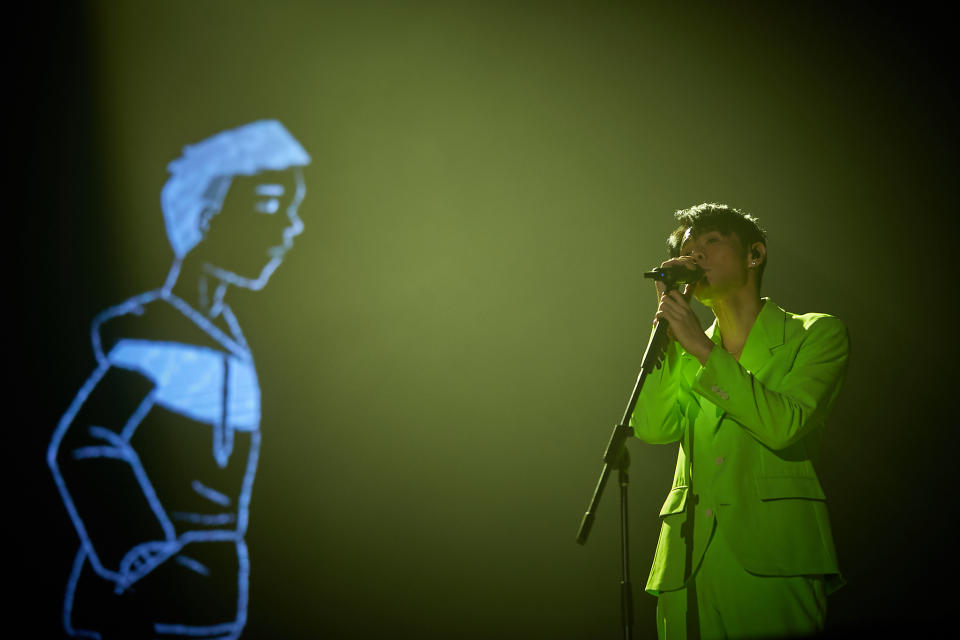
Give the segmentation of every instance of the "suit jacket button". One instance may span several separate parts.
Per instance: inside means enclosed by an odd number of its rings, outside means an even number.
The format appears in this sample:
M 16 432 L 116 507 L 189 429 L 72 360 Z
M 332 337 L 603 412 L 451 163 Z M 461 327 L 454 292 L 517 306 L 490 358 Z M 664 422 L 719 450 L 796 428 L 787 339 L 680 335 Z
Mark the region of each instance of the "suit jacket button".
M 705 511 L 705 515 L 709 518 L 711 518 L 713 515 L 713 511 L 711 508 L 707 508 Z
M 716 465 L 720 465 L 724 462 L 724 458 L 722 457 L 717 457 L 715 461 Z

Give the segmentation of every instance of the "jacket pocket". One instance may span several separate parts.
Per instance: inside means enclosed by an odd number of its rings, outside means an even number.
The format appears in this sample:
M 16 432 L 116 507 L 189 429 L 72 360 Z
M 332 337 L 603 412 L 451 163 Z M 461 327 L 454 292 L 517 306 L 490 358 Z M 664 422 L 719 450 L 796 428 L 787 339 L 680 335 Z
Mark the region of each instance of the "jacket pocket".
M 659 514 L 661 517 L 674 514 L 680 513 L 684 511 L 688 487 L 686 486 L 680 486 L 672 489 L 668 495 L 666 500 L 661 509 Z
M 793 476 L 783 476 L 781 477 L 757 477 L 756 482 L 759 496 L 762 501 L 782 499 L 797 498 L 817 500 L 827 500 L 820 483 L 816 477 Z

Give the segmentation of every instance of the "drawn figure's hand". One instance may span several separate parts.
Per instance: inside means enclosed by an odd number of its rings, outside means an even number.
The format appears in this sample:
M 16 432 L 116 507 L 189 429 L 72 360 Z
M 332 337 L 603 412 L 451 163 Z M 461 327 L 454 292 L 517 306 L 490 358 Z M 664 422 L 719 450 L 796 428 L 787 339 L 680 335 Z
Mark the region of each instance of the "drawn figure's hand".
M 121 593 L 168 559 L 180 550 L 181 544 L 175 541 L 151 541 L 135 546 L 125 555 L 120 564 L 120 576 L 115 589 L 117 593 Z

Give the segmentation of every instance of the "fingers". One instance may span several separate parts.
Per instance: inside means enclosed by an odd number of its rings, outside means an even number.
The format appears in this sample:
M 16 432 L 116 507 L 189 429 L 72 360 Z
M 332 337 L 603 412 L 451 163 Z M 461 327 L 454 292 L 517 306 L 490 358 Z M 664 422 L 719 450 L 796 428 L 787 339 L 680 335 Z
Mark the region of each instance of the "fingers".
M 660 297 L 661 306 L 666 305 L 670 306 L 675 305 L 682 309 L 683 308 L 689 307 L 689 303 L 684 293 L 677 290 L 672 290 L 663 294 Z
M 689 256 L 680 257 L 668 260 L 662 263 L 661 267 L 668 267 L 682 265 L 691 270 L 699 268 L 696 262 Z M 692 294 L 694 288 L 694 284 L 683 284 L 681 294 L 689 300 Z M 658 279 L 655 283 L 658 298 L 662 296 L 666 291 L 666 285 Z
M 692 256 L 679 256 L 679 257 L 666 260 L 661 264 L 661 268 L 683 265 L 692 270 L 698 268 L 698 265 Z
M 654 326 L 656 327 L 657 323 L 665 319 L 667 323 L 667 338 L 670 340 L 675 340 L 676 338 L 675 334 L 668 318 L 666 318 L 662 311 L 658 311 L 655 315 L 654 320 Z
M 660 299 L 660 305 L 655 316 L 657 318 L 665 318 L 670 322 L 676 322 L 692 312 L 689 303 L 682 293 L 676 290 L 671 291 L 663 294 Z
M 660 303 L 654 317 L 654 324 L 664 318 L 668 323 L 668 335 L 671 340 L 677 339 L 672 326 L 682 323 L 688 316 L 693 314 L 688 301 L 688 296 L 693 287 L 689 285 L 685 286 L 683 292 L 675 289 L 668 291 L 663 290 L 662 284 L 657 282 Z
M 661 263 L 661 268 L 673 267 L 681 265 L 691 270 L 699 268 L 697 262 L 691 256 L 682 256 L 669 259 Z M 666 292 L 666 285 L 661 281 L 657 280 L 655 283 L 658 299 Z M 692 286 L 688 284 L 683 287 L 683 294 L 689 298 L 689 293 L 692 292 Z

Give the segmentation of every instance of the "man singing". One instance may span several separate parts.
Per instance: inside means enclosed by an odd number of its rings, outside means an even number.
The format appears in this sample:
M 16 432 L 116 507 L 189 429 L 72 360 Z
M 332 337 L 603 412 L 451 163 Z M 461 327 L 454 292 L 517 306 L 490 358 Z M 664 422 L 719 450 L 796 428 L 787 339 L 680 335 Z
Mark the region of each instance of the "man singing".
M 703 204 L 675 213 L 679 225 L 668 239 L 671 258 L 662 265 L 701 268 L 705 274 L 697 284 L 666 292 L 659 282 L 660 303 L 656 318 L 668 320 L 673 340 L 667 348 L 661 368 L 647 378 L 630 423 L 637 437 L 651 444 L 681 442 L 672 488 L 660 512 L 662 528 L 646 590 L 658 597 L 657 620 L 659 639 L 775 637 L 812 635 L 824 630 L 826 595 L 842 585 L 824 495 L 816 473 L 817 453 L 827 419 L 841 387 L 847 366 L 849 343 L 846 326 L 836 317 L 815 313 L 799 315 L 784 311 L 768 298 L 760 298 L 761 281 L 767 258 L 766 235 L 753 217 L 725 205 Z M 704 333 L 688 301 L 691 294 L 713 311 L 716 321 Z

